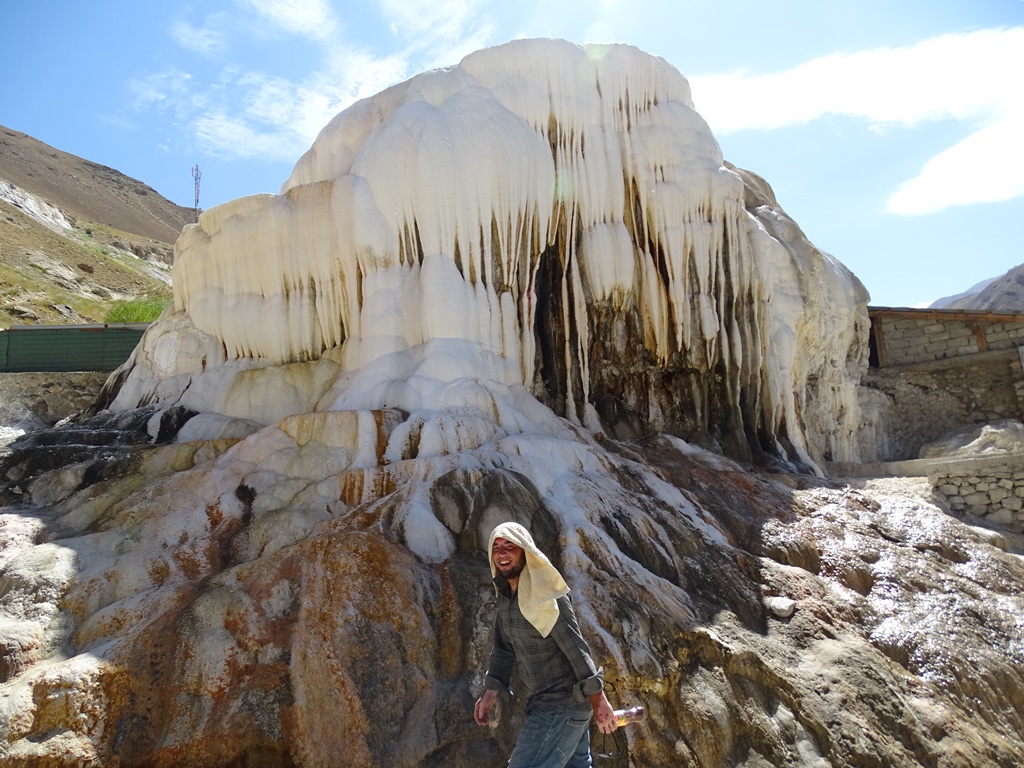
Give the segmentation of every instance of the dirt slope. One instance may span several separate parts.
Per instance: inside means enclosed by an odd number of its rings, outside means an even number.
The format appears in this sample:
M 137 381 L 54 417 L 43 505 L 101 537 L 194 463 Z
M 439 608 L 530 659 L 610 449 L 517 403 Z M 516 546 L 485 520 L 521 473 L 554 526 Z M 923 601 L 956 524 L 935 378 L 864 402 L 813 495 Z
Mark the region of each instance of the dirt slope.
M 0 177 L 25 190 L 52 203 L 76 218 L 104 224 L 111 228 L 167 244 L 173 244 L 183 226 L 194 219 L 194 210 L 173 204 L 147 185 L 116 170 L 61 151 L 43 143 L 26 134 L 0 126 Z
M 174 204 L 146 185 L 115 170 L 51 147 L 21 132 L 0 126 L 0 329 L 16 324 L 51 324 L 101 322 L 112 305 L 122 299 L 165 299 L 170 297 L 170 267 L 173 257 L 173 245 L 183 226 L 193 221 L 193 210 Z

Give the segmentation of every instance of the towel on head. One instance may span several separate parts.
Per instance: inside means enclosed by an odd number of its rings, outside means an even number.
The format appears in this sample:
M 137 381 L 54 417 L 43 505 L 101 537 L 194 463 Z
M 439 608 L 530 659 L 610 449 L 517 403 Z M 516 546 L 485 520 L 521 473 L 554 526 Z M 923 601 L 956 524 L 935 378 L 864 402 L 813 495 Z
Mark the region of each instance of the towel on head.
M 493 578 L 498 575 L 491 554 L 495 538 L 503 538 L 523 548 L 525 552 L 526 566 L 520 576 L 517 588 L 519 607 L 523 615 L 544 638 L 549 635 L 560 615 L 556 599 L 569 593 L 569 588 L 559 572 L 551 563 L 545 554 L 538 549 L 529 531 L 522 525 L 510 522 L 499 524 L 491 533 L 488 544 L 488 557 Z

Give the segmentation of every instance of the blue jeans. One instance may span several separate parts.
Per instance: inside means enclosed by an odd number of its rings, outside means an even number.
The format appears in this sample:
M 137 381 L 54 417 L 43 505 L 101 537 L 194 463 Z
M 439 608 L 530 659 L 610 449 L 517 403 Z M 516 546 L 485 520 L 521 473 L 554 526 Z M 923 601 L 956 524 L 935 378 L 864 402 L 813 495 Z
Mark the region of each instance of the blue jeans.
M 527 713 L 524 725 L 509 761 L 508 768 L 587 768 L 591 766 L 589 727 L 592 715 L 588 710 L 565 710 L 549 712 L 533 710 Z

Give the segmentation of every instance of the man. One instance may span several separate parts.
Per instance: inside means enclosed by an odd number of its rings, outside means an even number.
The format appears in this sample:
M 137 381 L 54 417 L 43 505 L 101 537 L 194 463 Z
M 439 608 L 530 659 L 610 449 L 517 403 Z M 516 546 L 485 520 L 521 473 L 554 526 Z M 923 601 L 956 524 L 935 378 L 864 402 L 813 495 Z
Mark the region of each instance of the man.
M 498 597 L 492 650 L 485 681 L 485 690 L 474 706 L 474 720 L 480 725 L 487 725 L 499 690 L 508 690 L 513 668 L 517 664 L 527 695 L 526 720 L 508 764 L 509 768 L 584 768 L 591 766 L 589 728 L 592 716 L 603 734 L 616 729 L 618 722 L 603 690 L 602 672 L 595 667 L 587 644 L 580 632 L 564 579 L 535 544 L 529 530 L 516 523 L 502 523 L 492 531 L 488 545 L 492 575 Z

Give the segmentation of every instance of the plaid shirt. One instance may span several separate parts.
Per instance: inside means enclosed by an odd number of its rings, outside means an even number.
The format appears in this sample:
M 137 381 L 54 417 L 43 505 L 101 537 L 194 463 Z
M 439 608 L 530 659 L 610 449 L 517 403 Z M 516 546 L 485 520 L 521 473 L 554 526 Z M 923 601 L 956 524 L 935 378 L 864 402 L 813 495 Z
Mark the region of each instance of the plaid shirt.
M 494 580 L 499 589 L 494 629 L 493 645 L 484 686 L 491 690 L 509 690 L 513 669 L 516 665 L 527 693 L 527 709 L 553 710 L 558 709 L 591 709 L 586 697 L 603 690 L 602 672 L 595 667 L 588 645 L 581 635 L 572 605 L 567 595 L 558 599 L 559 619 L 546 639 L 526 620 L 519 608 L 517 594 L 511 592 L 506 581 L 499 578 Z

